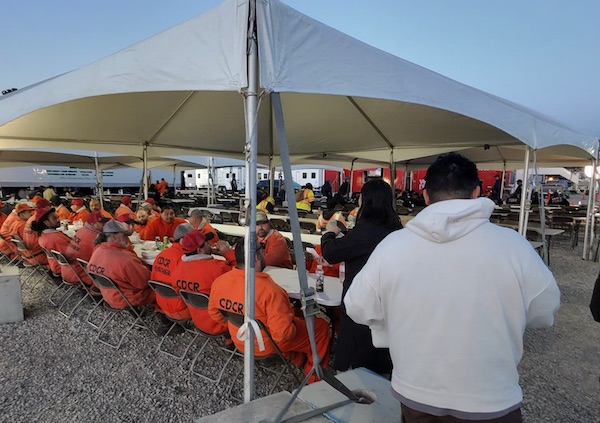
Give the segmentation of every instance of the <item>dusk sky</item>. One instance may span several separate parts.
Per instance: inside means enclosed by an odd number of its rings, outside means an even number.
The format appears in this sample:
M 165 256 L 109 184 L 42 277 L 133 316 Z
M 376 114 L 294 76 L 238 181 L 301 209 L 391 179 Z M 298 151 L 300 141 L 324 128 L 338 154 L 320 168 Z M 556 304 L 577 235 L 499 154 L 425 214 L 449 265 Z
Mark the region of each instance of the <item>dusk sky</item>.
M 376 47 L 464 83 L 515 102 L 547 115 L 573 129 L 588 135 L 600 136 L 600 2 L 593 0 L 513 0 L 493 1 L 457 0 L 374 0 L 370 1 L 338 0 L 283 0 L 286 4 L 324 23 Z M 0 28 L 0 89 L 19 88 L 80 67 L 185 21 L 219 4 L 218 0 L 64 0 L 58 1 L 36 0 L 4 0 L 2 4 L 2 24 Z

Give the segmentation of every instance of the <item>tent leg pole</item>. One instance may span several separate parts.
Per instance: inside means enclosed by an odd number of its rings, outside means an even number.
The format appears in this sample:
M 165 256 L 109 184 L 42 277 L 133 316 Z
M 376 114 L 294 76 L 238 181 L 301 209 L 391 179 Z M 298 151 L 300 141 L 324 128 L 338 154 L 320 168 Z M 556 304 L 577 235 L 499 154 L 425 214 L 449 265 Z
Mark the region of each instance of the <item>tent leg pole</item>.
M 525 222 L 526 213 L 525 209 L 529 199 L 530 188 L 529 173 L 530 149 L 531 148 L 527 147 L 525 152 L 524 167 L 525 191 L 521 193 L 521 197 L 519 219 L 519 225 L 518 230 L 521 235 L 524 235 L 526 231 L 526 220 Z
M 254 378 L 254 331 L 250 322 L 254 321 L 255 313 L 255 270 L 256 232 L 256 205 L 257 201 L 256 184 L 258 120 L 258 51 L 256 27 L 256 0 L 250 0 L 249 9 L 247 41 L 248 81 L 248 88 L 245 94 L 246 109 L 246 182 L 245 197 L 246 215 L 245 260 L 245 322 L 247 326 L 247 334 L 244 345 L 244 404 L 253 400 L 255 391 Z

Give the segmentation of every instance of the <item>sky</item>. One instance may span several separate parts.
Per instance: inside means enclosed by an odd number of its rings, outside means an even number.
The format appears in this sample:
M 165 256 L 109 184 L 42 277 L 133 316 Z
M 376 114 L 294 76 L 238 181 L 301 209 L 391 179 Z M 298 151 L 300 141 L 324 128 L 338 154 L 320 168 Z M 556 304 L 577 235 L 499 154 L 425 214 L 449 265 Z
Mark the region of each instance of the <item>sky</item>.
M 378 48 L 466 84 L 518 103 L 546 115 L 583 134 L 600 137 L 600 1 L 594 0 L 451 0 L 282 0 L 286 4 L 324 23 Z M 85 65 L 187 20 L 219 4 L 218 0 L 2 0 L 2 22 L 0 26 L 0 90 L 23 87 Z

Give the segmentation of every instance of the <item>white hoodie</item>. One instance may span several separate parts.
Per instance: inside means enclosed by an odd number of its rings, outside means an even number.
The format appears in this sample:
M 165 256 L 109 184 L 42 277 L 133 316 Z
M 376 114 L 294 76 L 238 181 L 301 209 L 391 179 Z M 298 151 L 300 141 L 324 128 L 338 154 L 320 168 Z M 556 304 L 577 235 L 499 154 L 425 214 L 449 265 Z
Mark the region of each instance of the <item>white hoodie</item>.
M 348 314 L 355 322 L 370 325 L 375 346 L 389 346 L 393 363 L 392 388 L 401 396 L 411 401 L 431 407 L 471 413 L 495 413 L 518 405 L 522 399 L 517 367 L 522 355 L 522 337 L 526 327 L 545 327 L 553 325 L 553 315 L 560 305 L 560 294 L 554 277 L 527 241 L 515 231 L 488 222 L 495 204 L 485 197 L 471 200 L 448 200 L 435 203 L 424 209 L 401 230 L 392 233 L 379 244 L 362 270 L 355 278 L 344 300 Z

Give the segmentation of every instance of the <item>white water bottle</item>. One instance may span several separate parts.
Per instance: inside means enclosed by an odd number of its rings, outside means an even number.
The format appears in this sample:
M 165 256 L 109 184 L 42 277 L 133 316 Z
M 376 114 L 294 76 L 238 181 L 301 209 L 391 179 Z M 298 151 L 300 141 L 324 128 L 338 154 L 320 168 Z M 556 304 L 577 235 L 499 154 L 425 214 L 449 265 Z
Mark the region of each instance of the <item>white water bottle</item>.
M 340 283 L 344 284 L 346 274 L 345 271 L 345 262 L 341 262 L 339 266 L 339 277 Z
M 317 265 L 316 276 L 316 284 L 315 286 L 316 292 L 323 292 L 324 290 L 324 274 L 322 265 Z

